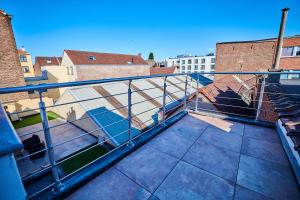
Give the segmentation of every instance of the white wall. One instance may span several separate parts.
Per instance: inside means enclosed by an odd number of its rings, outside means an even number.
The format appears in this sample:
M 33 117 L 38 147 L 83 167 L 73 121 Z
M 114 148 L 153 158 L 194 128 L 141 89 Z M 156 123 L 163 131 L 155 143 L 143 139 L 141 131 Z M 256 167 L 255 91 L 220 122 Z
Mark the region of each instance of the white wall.
M 166 67 L 180 66 L 179 65 L 179 58 L 169 58 L 165 60 L 165 63 Z

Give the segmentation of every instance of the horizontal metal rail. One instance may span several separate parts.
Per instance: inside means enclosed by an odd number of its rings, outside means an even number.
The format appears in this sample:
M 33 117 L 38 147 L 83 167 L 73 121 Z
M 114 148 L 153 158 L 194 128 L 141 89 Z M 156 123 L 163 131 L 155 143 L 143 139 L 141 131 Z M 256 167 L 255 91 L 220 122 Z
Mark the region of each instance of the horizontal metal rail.
M 89 119 L 91 115 L 92 116 L 95 116 L 106 113 L 121 109 L 126 107 L 128 106 L 120 106 L 122 107 L 113 108 L 115 109 L 107 110 L 105 111 L 92 114 L 91 113 L 85 117 L 80 118 L 78 119 L 67 121 L 66 122 L 51 126 L 49 126 L 50 129 L 53 128 L 51 129 L 55 128 L 65 125 L 78 121 L 86 119 Z M 41 129 L 31 132 L 19 135 L 19 137 L 22 137 L 43 131 L 43 129 Z
M 162 97 L 164 96 L 162 95 L 160 96 L 159 96 L 152 98 L 140 101 L 133 103 L 132 102 L 132 106 L 142 103 L 147 102 L 150 100 L 154 100 Z
M 60 83 L 54 83 L 44 84 L 34 85 L 22 86 L 14 87 L 0 88 L 0 94 L 4 94 L 21 92 L 32 91 L 44 91 L 48 89 L 71 87 L 89 85 L 116 82 L 133 80 L 148 79 L 160 77 L 168 77 L 184 75 L 201 74 L 218 75 L 271 75 L 292 74 L 299 74 L 299 72 L 208 72 L 210 73 L 203 72 L 199 72 L 197 73 L 189 73 L 167 74 L 162 74 L 146 76 L 135 76 L 120 78 L 111 78 L 95 80 L 81 81 L 70 82 Z
M 165 115 L 165 108 L 170 104 L 184 98 L 184 104 L 183 109 L 187 111 L 186 106 L 191 107 L 197 103 L 207 103 L 198 100 L 198 95 L 196 95 L 197 100 L 189 99 L 202 87 L 204 83 L 223 83 L 237 85 L 243 84 L 232 81 L 217 81 L 203 80 L 198 83 L 193 75 L 254 75 L 270 75 L 293 74 L 299 74 L 299 72 L 213 72 L 207 73 L 206 72 L 200 73 L 161 74 L 148 76 L 137 76 L 121 78 L 113 78 L 97 80 L 79 81 L 64 83 L 56 83 L 4 88 L 0 88 L 0 94 L 5 94 L 30 91 L 35 91 L 40 93 L 40 108 L 33 109 L 10 113 L 11 115 L 26 112 L 31 112 L 39 109 L 43 112 L 44 120 L 43 122 L 47 121 L 46 112 L 46 108 L 52 108 L 72 104 L 114 97 L 120 95 L 127 95 L 129 104 L 101 112 L 91 113 L 84 117 L 61 123 L 50 126 L 46 124 L 42 129 L 19 135 L 22 137 L 43 131 L 51 137 L 51 130 L 58 127 L 99 115 L 128 107 L 128 119 L 126 115 L 120 120 L 113 122 L 104 126 L 100 126 L 95 129 L 63 141 L 57 143 L 47 142 L 46 148 L 24 156 L 16 158 L 17 162 L 39 153 L 50 150 L 53 150 L 58 147 L 101 130 L 104 132 L 106 128 L 128 120 L 130 125 L 115 135 L 106 134 L 106 137 L 101 141 L 71 155 L 58 160 L 55 158 L 50 165 L 37 171 L 29 175 L 23 176 L 21 180 L 26 180 L 50 169 L 52 170 L 52 175 L 56 173 L 53 170 L 66 161 L 72 158 L 106 142 L 111 141 L 124 134 L 128 135 L 129 140 L 116 146 L 114 150 L 110 151 L 81 167 L 63 177 L 59 173 L 56 177 L 55 182 L 30 196 L 30 198 L 35 196 L 52 187 L 56 186 L 62 181 L 78 172 L 84 168 L 92 164 L 104 156 L 110 153 L 116 149 L 124 145 L 135 145 L 131 141 L 143 133 L 142 131 L 136 136 L 132 137 L 131 133 L 132 127 L 130 123 L 136 120 L 137 117 L 146 113 L 156 110 L 154 114 L 160 114 L 158 111 Z M 83 87 L 90 87 L 97 84 L 116 84 L 124 81 L 129 81 L 129 86 L 128 91 L 120 93 L 85 99 L 48 106 L 41 107 L 41 103 L 44 103 L 42 99 L 43 97 L 42 93 L 49 89 L 75 87 L 79 89 Z M 184 93 L 183 97 L 175 100 L 171 100 L 168 104 L 164 104 L 162 109 L 156 106 L 146 110 L 133 114 L 131 110 L 132 106 L 159 98 L 168 96 L 180 92 Z M 164 95 L 151 98 L 144 98 L 144 100 L 131 103 L 132 93 L 156 89 L 162 89 L 164 87 Z M 161 79 L 162 85 L 157 84 L 157 86 L 143 89 L 133 90 L 130 86 L 135 81 L 153 78 L 157 78 Z M 250 115 L 203 108 L 200 106 L 196 106 L 196 111 L 205 111 L 218 114 L 226 114 L 254 119 L 256 117 Z M 242 109 L 272 111 L 266 109 L 229 104 L 214 102 L 207 102 L 208 104 Z M 144 121 L 140 120 L 138 123 L 144 124 L 153 121 L 153 123 L 149 123 L 144 130 L 149 130 L 156 126 L 164 123 L 164 120 L 155 120 L 150 117 Z M 252 92 L 278 96 L 300 96 L 299 94 L 276 92 L 256 91 L 252 88 L 248 89 Z M 184 76 L 185 81 L 180 81 L 182 79 L 176 78 L 180 82 L 176 81 L 172 84 L 166 77 L 176 77 L 178 76 Z M 252 102 L 273 102 L 268 100 L 264 100 L 260 95 L 259 100 L 250 98 Z M 225 89 L 231 91 L 240 94 L 245 86 L 241 86 L 237 91 L 230 88 Z M 168 91 L 168 87 L 176 88 L 180 89 L 182 84 L 186 84 L 180 90 L 176 90 L 172 92 Z M 277 83 L 267 83 L 263 87 L 276 87 Z M 236 99 L 241 100 L 240 98 L 226 97 L 220 97 L 216 96 L 215 98 L 226 99 Z M 296 104 L 298 102 L 289 101 L 284 101 L 285 103 Z M 256 80 L 255 87 L 260 87 Z M 242 82 L 247 84 L 247 80 Z M 211 93 L 214 94 L 213 90 Z M 160 78 L 165 78 L 164 80 Z
M 50 169 L 51 169 L 52 166 L 49 164 L 45 167 L 40 166 L 40 169 L 39 169 L 32 173 L 28 175 L 22 176 L 21 179 L 23 181 L 25 181 L 29 179 L 33 178 L 38 174 L 40 174 Z
M 239 106 L 228 104 L 224 104 L 211 102 L 210 104 L 223 106 L 228 107 L 232 107 L 245 109 L 254 110 L 258 110 L 255 108 L 241 106 Z M 192 100 L 191 102 L 197 102 L 193 100 Z M 200 102 L 199 102 L 197 103 L 202 103 Z
M 30 154 L 20 157 L 16 158 L 16 161 L 22 160 L 29 157 L 33 155 L 35 155 L 44 151 L 48 150 L 48 148 L 43 148 L 43 149 Z
M 116 96 L 120 95 L 124 95 L 128 93 L 126 92 L 121 93 L 115 94 L 103 96 L 93 98 L 80 100 L 71 102 L 68 102 L 60 104 L 56 104 L 51 106 L 47 106 L 46 108 L 50 108 L 62 106 L 72 104 L 79 103 L 87 101 L 97 100 L 99 99 L 103 99 Z
M 58 165 L 64 162 L 65 161 L 70 159 L 78 155 L 91 149 L 102 144 L 98 143 L 96 144 L 91 146 L 83 150 L 68 157 L 59 161 L 60 162 L 56 162 L 56 165 Z M 110 140 L 115 138 L 123 134 L 128 132 L 128 129 L 125 130 L 112 137 L 108 137 L 108 138 L 102 141 L 103 142 L 105 142 L 110 141 Z
M 254 119 L 256 117 L 253 116 L 241 114 L 239 114 L 228 112 L 222 111 L 216 110 L 218 111 L 209 109 L 201 108 L 198 107 L 198 110 L 209 111 L 207 112 L 215 113 L 219 113 L 226 114 L 235 115 L 243 117 L 252 118 Z
M 127 120 L 129 119 L 124 118 L 126 119 L 119 120 L 115 122 L 109 124 L 101 127 L 92 131 L 84 133 L 84 134 L 78 136 L 68 140 L 64 141 L 60 143 L 54 144 L 53 147 L 54 148 L 61 145 L 72 141 L 78 139 L 87 135 L 89 135 L 94 132 L 102 130 L 108 127 L 122 122 Z

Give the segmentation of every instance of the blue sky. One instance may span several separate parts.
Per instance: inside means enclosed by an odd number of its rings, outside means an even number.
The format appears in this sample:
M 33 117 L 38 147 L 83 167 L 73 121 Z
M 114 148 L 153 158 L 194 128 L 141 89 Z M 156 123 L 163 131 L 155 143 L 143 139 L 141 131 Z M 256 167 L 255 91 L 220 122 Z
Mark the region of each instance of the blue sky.
M 290 7 L 285 35 L 291 35 L 300 34 L 300 0 L 215 0 L 211 1 L 193 0 L 172 1 L 166 0 L 125 0 L 121 1 L 109 0 L 104 1 L 98 0 L 71 1 L 63 0 L 23 0 L 0 0 L 0 8 L 13 15 L 13 27 L 18 47 L 23 46 L 34 56 L 61 56 L 64 49 L 86 50 L 93 51 L 135 54 L 142 53 L 144 59 L 148 57 L 149 52 L 154 52 L 155 58 L 159 60 L 181 54 L 205 54 L 214 49 L 216 42 L 259 39 L 277 36 L 281 15 L 281 8 Z

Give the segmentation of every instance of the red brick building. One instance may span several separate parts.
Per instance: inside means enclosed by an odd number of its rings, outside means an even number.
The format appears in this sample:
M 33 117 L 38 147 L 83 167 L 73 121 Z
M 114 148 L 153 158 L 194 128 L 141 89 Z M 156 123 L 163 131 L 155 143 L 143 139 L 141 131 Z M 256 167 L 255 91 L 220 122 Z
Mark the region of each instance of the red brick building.
M 260 82 L 261 77 L 250 75 L 216 75 L 214 83 L 211 84 L 201 90 L 202 94 L 208 98 L 213 104 L 222 105 L 217 108 L 222 112 L 248 117 L 255 117 L 258 104 L 259 92 L 261 87 Z M 250 41 L 226 42 L 216 44 L 216 63 L 215 72 L 252 72 L 267 71 L 272 68 L 274 61 L 277 42 L 276 38 L 269 39 Z M 287 70 L 300 70 L 300 35 L 296 36 L 288 37 L 284 37 L 282 53 L 280 61 L 280 69 Z M 264 94 L 263 99 L 262 109 L 259 114 L 258 118 L 265 121 L 275 121 L 277 116 L 272 107 L 268 102 L 268 98 Z M 248 102 L 244 100 L 248 98 Z
M 14 36 L 12 28 L 11 21 L 12 17 L 0 9 L 0 88 L 5 87 L 24 86 L 25 83 L 21 66 L 19 59 L 18 53 Z M 18 94 L 12 94 L 0 95 L 0 102 L 4 102 L 15 101 L 23 99 L 28 98 L 27 93 L 20 93 Z
M 242 72 L 253 71 L 266 71 L 271 68 L 274 62 L 277 42 L 276 37 L 271 39 L 265 39 L 261 40 L 247 41 L 225 42 L 217 43 L 216 48 L 216 61 L 215 72 L 233 71 Z M 286 70 L 300 70 L 300 35 L 296 35 L 298 36 L 285 37 L 283 43 L 283 47 L 282 54 L 280 62 L 280 68 Z

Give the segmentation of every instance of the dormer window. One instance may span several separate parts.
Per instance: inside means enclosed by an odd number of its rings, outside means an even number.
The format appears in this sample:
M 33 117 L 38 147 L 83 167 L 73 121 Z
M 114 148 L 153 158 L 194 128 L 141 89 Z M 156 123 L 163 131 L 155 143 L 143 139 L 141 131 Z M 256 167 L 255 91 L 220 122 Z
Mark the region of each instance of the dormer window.
M 88 56 L 88 59 L 91 60 L 96 60 L 95 56 Z
M 46 60 L 47 64 L 51 63 L 51 59 L 48 59 Z
M 132 64 L 132 62 L 128 61 L 127 60 L 127 64 Z

